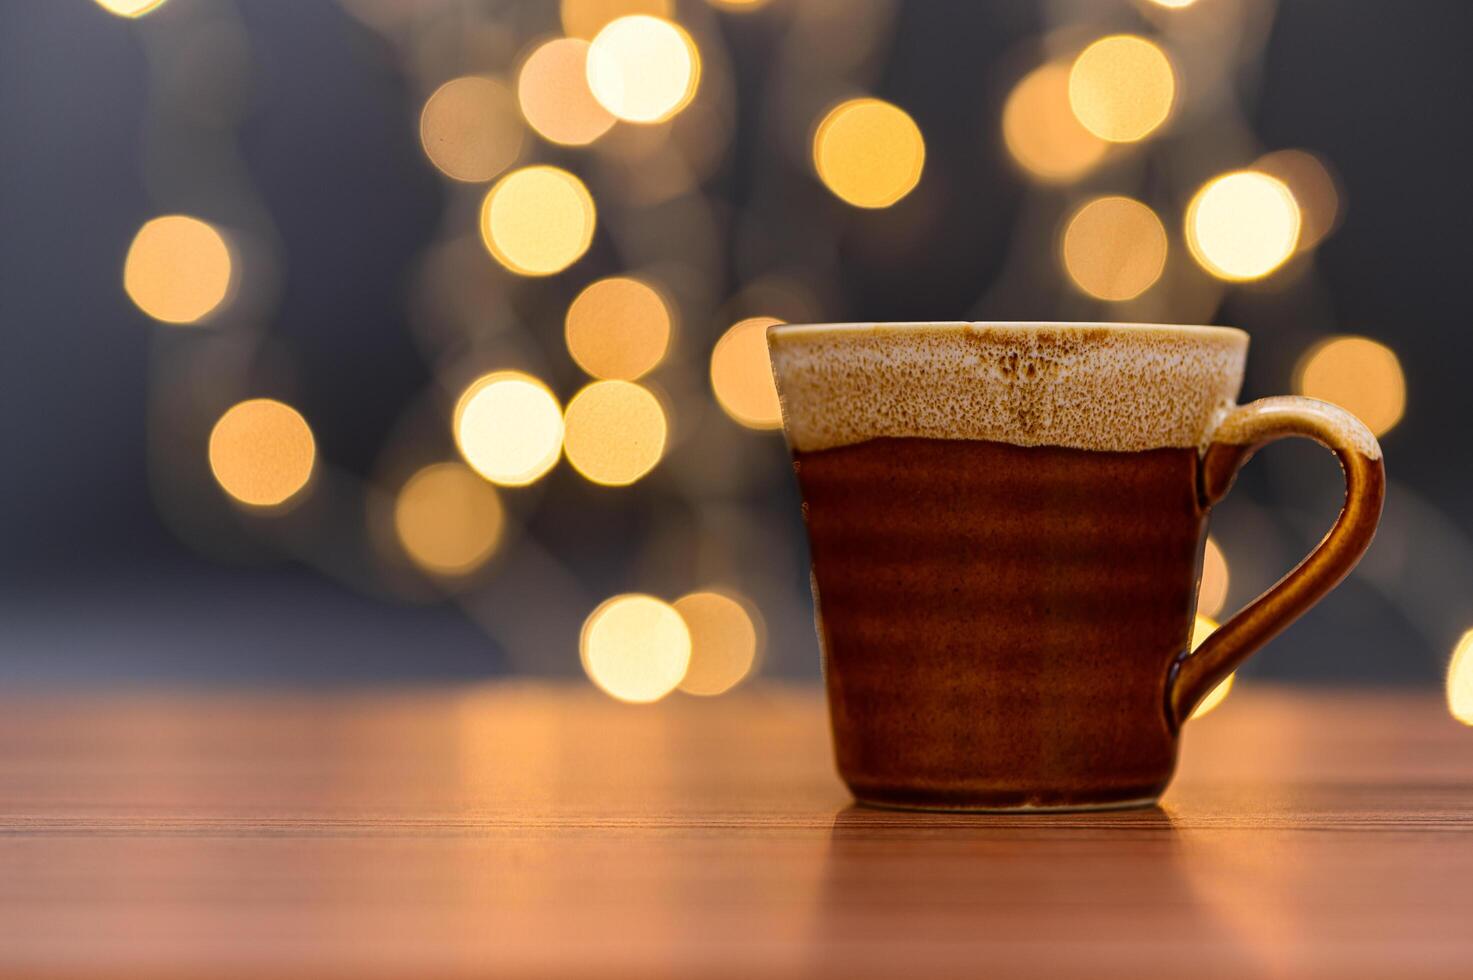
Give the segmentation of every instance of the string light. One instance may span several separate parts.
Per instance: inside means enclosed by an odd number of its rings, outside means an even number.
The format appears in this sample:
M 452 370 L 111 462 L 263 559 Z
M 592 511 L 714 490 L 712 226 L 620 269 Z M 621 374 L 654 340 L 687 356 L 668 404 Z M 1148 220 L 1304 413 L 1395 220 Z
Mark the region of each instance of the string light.
M 1189 718 L 1193 720 L 1203 717 L 1220 706 L 1232 689 L 1236 676 L 1235 671 L 1218 684 L 1200 701 Z M 1219 624 L 1207 616 L 1198 614 L 1195 619 L 1190 645 L 1193 652 L 1218 628 Z
M 1473 726 L 1473 629 L 1463 634 L 1455 647 L 1450 661 L 1446 682 L 1446 694 L 1449 711 L 1455 719 L 1464 724 Z
M 861 98 L 844 102 L 829 111 L 816 128 L 813 140 L 813 159 L 819 177 L 829 190 L 847 203 L 864 208 L 883 208 L 893 205 L 911 192 L 921 179 L 925 158 L 925 143 L 919 128 L 907 113 L 898 107 L 878 99 Z
M 1185 232 L 1190 252 L 1207 271 L 1221 279 L 1235 281 L 1259 279 L 1272 273 L 1295 253 L 1300 229 L 1300 212 L 1291 192 L 1282 181 L 1262 173 L 1244 170 L 1225 174 L 1208 181 L 1195 195 L 1186 209 Z
M 1398 358 L 1390 348 L 1372 339 L 1358 336 L 1340 336 L 1326 339 L 1312 346 L 1300 359 L 1295 371 L 1295 389 L 1300 394 L 1334 403 L 1354 413 L 1377 437 L 1390 431 L 1404 415 L 1406 400 L 1406 381 Z
M 565 340 L 571 356 L 585 372 L 598 379 L 634 380 L 656 367 L 665 355 L 669 342 L 672 324 L 669 308 L 659 293 L 645 282 L 629 277 L 611 277 L 594 282 L 583 290 L 570 305 L 565 322 Z
M 525 61 L 518 75 L 517 96 L 524 118 L 537 133 L 551 142 L 572 146 L 588 145 L 608 131 L 617 120 L 594 98 L 588 86 L 586 65 L 589 43 L 583 39 L 570 37 L 553 39 L 537 47 Z
M 1043 182 L 1066 182 L 1075 180 L 1087 173 L 1103 159 L 1110 145 L 1085 128 L 1075 116 L 1070 106 L 1068 93 L 1070 68 L 1067 63 L 1058 62 L 1045 65 L 1024 76 L 1009 94 L 1003 108 L 1002 123 L 1004 143 L 1013 159 L 1032 177 Z
M 683 618 L 672 606 L 649 595 L 625 594 L 607 600 L 593 611 L 585 621 L 580 638 L 580 655 L 585 672 L 600 689 L 618 700 L 634 703 L 649 703 L 659 700 L 675 689 L 685 675 L 691 657 L 691 636 Z
M 780 403 L 772 373 L 765 333 L 767 327 L 784 322 L 773 317 L 753 317 L 738 322 L 726 331 L 715 346 L 711 359 L 710 378 L 717 401 L 728 416 L 744 426 L 755 429 L 775 429 L 781 426 Z
M 506 523 L 497 485 L 525 485 L 548 473 L 562 453 L 585 479 L 610 486 L 632 484 L 660 462 L 670 426 L 660 399 L 635 381 L 662 363 L 672 340 L 672 309 L 657 290 L 636 278 L 612 277 L 586 287 L 568 308 L 564 334 L 571 358 L 594 379 L 562 409 L 544 382 L 513 370 L 485 375 L 466 388 L 455 407 L 452 432 L 464 460 L 423 467 L 400 488 L 394 503 L 394 530 L 408 558 L 438 576 L 468 575 L 494 555 Z M 672 0 L 560 0 L 565 36 L 536 46 L 520 67 L 515 95 L 496 79 L 468 76 L 445 83 L 424 103 L 419 130 L 426 157 L 449 178 L 469 182 L 493 181 L 516 163 L 526 139 L 517 111 L 541 138 L 565 146 L 588 146 L 621 120 L 642 125 L 666 122 L 691 103 L 701 82 L 702 55 L 689 34 L 673 21 Z M 1002 135 L 1011 156 L 1034 180 L 1075 181 L 1107 159 L 1111 145 L 1148 139 L 1166 123 L 1175 107 L 1177 80 L 1171 60 L 1157 43 L 1131 35 L 1114 35 L 1093 43 L 1071 61 L 1046 64 L 1019 80 L 1003 107 Z M 644 594 L 616 596 L 595 609 L 584 624 L 579 653 L 590 679 L 615 698 L 634 702 L 656 701 L 675 689 L 706 696 L 724 693 L 748 675 L 761 651 L 761 620 L 749 603 L 728 593 L 702 590 L 668 604 Z M 1215 277 L 1228 280 L 1260 279 L 1328 234 L 1340 209 L 1334 181 L 1318 158 L 1302 151 L 1280 151 L 1204 184 L 1186 209 L 1186 238 L 1194 258 Z M 579 177 L 554 166 L 533 166 L 505 174 L 485 195 L 480 214 L 481 239 L 496 261 L 519 276 L 547 276 L 566 269 L 586 253 L 596 232 L 596 203 Z M 846 101 L 826 114 L 814 131 L 812 153 L 819 179 L 841 200 L 861 208 L 888 208 L 914 191 L 924 170 L 927 145 L 915 120 L 895 105 L 868 98 Z M 213 313 L 227 298 L 237 270 L 221 232 L 195 217 L 171 214 L 146 223 L 131 243 L 122 274 L 127 295 L 144 313 L 165 323 L 195 323 Z M 251 507 L 280 507 L 308 487 L 317 461 L 314 435 L 299 411 L 269 398 L 232 405 L 210 431 L 207 460 L 216 481 L 230 498 Z M 1108 301 L 1130 301 L 1160 281 L 1169 248 L 1161 219 L 1141 201 L 1115 196 L 1093 199 L 1073 213 L 1061 238 L 1062 263 L 1071 281 L 1089 296 Z M 1367 337 L 1334 337 L 1307 350 L 1296 368 L 1296 391 L 1346 405 L 1380 435 L 1394 428 L 1405 412 L 1406 380 L 1394 351 Z M 732 325 L 717 342 L 709 362 L 713 392 L 724 413 L 748 428 L 773 429 L 782 423 L 764 335 L 775 318 L 755 317 Z M 1228 594 L 1228 562 L 1211 537 L 1205 547 L 1193 650 L 1211 633 Z M 1473 634 L 1470 629 L 1454 648 L 1447 679 L 1448 705 L 1455 718 L 1473 726 Z M 166 0 L 95 0 L 112 14 L 136 18 L 160 8 Z M 1200 718 L 1221 703 L 1235 682 L 1230 674 L 1192 713 Z M 735 11 L 757 10 L 769 0 L 708 0 L 712 6 Z M 1196 0 L 1147 0 L 1158 7 L 1181 10 Z M 651 146 L 669 136 L 655 129 Z
M 155 11 L 164 5 L 167 0 L 95 0 L 98 6 L 112 14 L 122 17 L 131 19 L 141 17 Z
M 667 19 L 673 16 L 673 0 L 561 0 L 560 16 L 565 35 L 586 40 L 591 39 L 609 22 L 623 16 L 641 14 Z
M 547 276 L 562 271 L 582 256 L 592 242 L 596 221 L 595 203 L 584 184 L 575 175 L 554 166 L 538 165 L 516 170 L 501 178 L 488 193 L 482 205 L 480 227 L 483 241 L 495 259 L 512 272 L 526 276 Z
M 627 381 L 597 381 L 585 387 L 569 402 L 565 415 L 564 450 L 573 468 L 592 482 L 608 486 L 625 486 L 637 481 L 658 463 L 664 451 L 668 426 L 663 408 L 653 394 L 641 386 Z
M 685 693 L 701 696 L 715 696 L 725 693 L 742 681 L 751 671 L 759 652 L 759 633 L 757 624 L 745 603 L 722 592 L 703 591 L 691 593 L 676 600 L 673 605 L 684 620 L 690 632 L 692 645 L 689 666 L 678 687 Z
M 1205 545 L 1202 573 L 1198 596 L 1197 612 L 1199 616 L 1210 617 L 1218 615 L 1226 603 L 1230 581 L 1228 565 L 1225 556 L 1216 541 L 1209 536 Z
M 701 60 L 694 42 L 682 28 L 670 21 L 649 15 L 619 17 L 605 25 L 593 39 L 587 55 L 587 81 L 594 98 L 611 114 L 625 121 L 642 124 L 659 123 L 674 116 L 692 100 L 699 84 Z
M 1147 39 L 1122 33 L 1102 38 L 1089 45 L 1074 59 L 1069 78 L 1069 101 L 1075 115 L 1083 126 L 1100 139 L 1112 142 L 1134 142 L 1146 138 L 1165 122 L 1173 105 L 1175 96 L 1175 77 L 1170 61 L 1160 47 Z
M 544 384 L 534 377 L 515 371 L 497 371 L 478 378 L 462 393 L 453 413 L 453 434 L 462 457 L 481 476 L 500 485 L 521 486 L 535 482 L 555 465 L 562 451 L 563 417 L 556 398 Z
M 1151 208 L 1136 200 L 1121 196 L 1095 198 L 1080 208 L 1066 225 L 1062 250 L 1065 267 L 1070 279 L 1085 293 L 1103 300 L 1122 301 L 1134 298 L 1152 286 L 1161 276 L 1167 258 L 1167 239 L 1164 226 Z
M 293 407 L 272 399 L 260 398 L 236 403 L 222 415 L 211 431 L 208 442 L 208 460 L 213 475 L 223 490 L 236 501 L 254 507 L 277 507 L 297 495 L 308 482 L 313 470 L 316 453 L 315 441 L 306 420 Z
M 421 114 L 420 131 L 422 145 L 427 156 L 440 171 L 457 180 L 468 182 L 487 182 L 511 165 L 521 153 L 525 135 L 516 115 L 515 101 L 506 86 L 494 79 L 477 76 L 467 76 L 454 79 L 440 86 L 427 101 Z
M 147 221 L 135 235 L 125 258 L 123 276 L 124 290 L 139 309 L 154 319 L 173 324 L 196 323 L 216 309 L 226 298 L 231 283 L 232 263 L 230 251 L 220 233 L 204 221 L 185 215 L 167 215 Z
M 400 490 L 395 500 L 394 523 L 397 536 L 406 554 L 420 567 L 438 575 L 463 576 L 482 566 L 495 550 L 504 524 L 503 508 L 494 488 L 461 463 L 447 462 L 428 466 L 415 473 Z

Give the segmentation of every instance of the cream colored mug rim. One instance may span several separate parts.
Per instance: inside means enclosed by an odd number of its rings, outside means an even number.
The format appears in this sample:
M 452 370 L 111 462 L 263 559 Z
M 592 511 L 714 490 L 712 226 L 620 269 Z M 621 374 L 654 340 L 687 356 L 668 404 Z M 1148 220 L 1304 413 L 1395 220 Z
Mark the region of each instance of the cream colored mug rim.
M 837 447 L 880 437 L 950 438 L 1116 451 L 1166 447 L 1200 447 L 1233 405 L 1242 380 L 1249 335 L 1235 328 L 1149 324 L 917 322 L 777 325 L 767 328 L 771 358 L 789 443 L 800 451 Z
M 1249 338 L 1246 332 L 1238 328 L 1228 326 L 1087 321 L 876 321 L 870 322 L 797 323 L 773 324 L 767 328 L 767 336 L 773 340 L 820 336 L 826 334 L 869 334 L 894 332 L 943 333 L 965 328 L 1024 333 L 1044 331 L 1078 333 L 1081 337 L 1102 332 L 1122 335 L 1193 336 L 1221 341 L 1232 340 L 1246 344 Z

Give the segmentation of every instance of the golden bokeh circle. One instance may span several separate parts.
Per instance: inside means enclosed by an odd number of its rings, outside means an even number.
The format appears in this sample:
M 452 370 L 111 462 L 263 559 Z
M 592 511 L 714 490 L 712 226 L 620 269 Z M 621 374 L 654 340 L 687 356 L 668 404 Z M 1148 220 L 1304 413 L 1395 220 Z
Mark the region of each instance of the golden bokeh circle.
M 1466 725 L 1473 726 L 1473 630 L 1464 632 L 1455 646 L 1449 665 L 1446 681 L 1446 695 L 1449 711 L 1456 720 Z
M 742 425 L 754 429 L 773 429 L 781 427 L 780 401 L 773 376 L 766 338 L 766 328 L 784 322 L 773 317 L 752 317 L 738 322 L 728 329 L 718 341 L 711 356 L 710 379 L 716 399 L 727 415 Z
M 1197 705 L 1190 716 L 1191 720 L 1201 718 L 1220 706 L 1233 687 L 1236 675 L 1235 671 L 1213 688 Z M 1190 645 L 1190 649 L 1194 651 L 1219 627 L 1218 623 L 1206 615 L 1199 614 L 1195 617 Z
M 427 100 L 421 114 L 420 133 L 422 146 L 428 158 L 443 174 L 463 182 L 484 182 L 492 179 L 513 163 L 521 153 L 525 135 L 516 111 L 516 101 L 508 88 L 496 79 L 479 76 L 465 76 L 445 82 Z
M 588 88 L 586 66 L 589 43 L 581 38 L 568 37 L 549 40 L 536 48 L 528 57 L 518 73 L 517 96 L 524 118 L 535 131 L 551 142 L 571 146 L 587 145 L 606 133 L 615 123 L 615 117 L 599 104 Z
M 668 426 L 663 407 L 652 393 L 640 385 L 628 381 L 609 380 L 593 382 L 582 389 L 569 401 L 564 418 L 564 451 L 575 470 L 592 482 L 607 486 L 625 486 L 637 481 L 657 465 L 663 454 L 667 438 Z
M 233 265 L 230 250 L 221 234 L 208 223 L 186 215 L 174 214 L 151 219 L 140 228 L 129 247 L 124 263 L 123 282 L 125 291 L 138 308 L 154 319 L 173 324 L 194 323 L 218 308 L 229 293 Z
M 1111 142 L 1134 142 L 1146 138 L 1165 122 L 1174 104 L 1176 81 L 1170 60 L 1157 44 L 1137 35 L 1119 34 L 1105 37 L 1090 44 L 1076 57 L 1070 70 L 1068 90 L 1071 108 L 1081 124 L 1098 138 Z
M 137 18 L 153 12 L 163 6 L 167 0 L 94 0 L 101 8 L 117 16 L 130 19 Z
M 561 0 L 560 17 L 564 32 L 569 37 L 590 40 L 609 22 L 623 16 L 643 14 L 670 20 L 674 14 L 673 0 Z
M 1024 76 L 1011 91 L 1004 105 L 1002 119 L 1004 143 L 1013 159 L 1033 178 L 1046 182 L 1069 182 L 1086 174 L 1103 159 L 1110 145 L 1086 129 L 1075 116 L 1070 106 L 1068 91 L 1070 69 L 1068 63 L 1056 62 L 1044 65 Z
M 925 163 L 925 143 L 919 127 L 905 111 L 890 103 L 874 98 L 857 98 L 838 104 L 826 114 L 815 129 L 812 150 L 815 169 L 825 186 L 843 201 L 855 206 L 872 209 L 891 206 L 909 194 L 920 181 Z
M 502 177 L 486 195 L 481 209 L 480 228 L 483 241 L 494 258 L 512 272 L 526 276 L 547 276 L 561 271 L 582 257 L 592 242 L 596 224 L 596 209 L 591 195 L 581 180 L 567 170 L 547 165 L 537 165 L 516 170 Z
M 425 467 L 414 474 L 399 490 L 394 504 L 394 526 L 397 537 L 406 554 L 416 565 L 436 575 L 463 576 L 482 566 L 495 550 L 504 526 L 503 509 L 495 488 L 462 463 L 444 462 Z
M 729 691 L 749 675 L 759 654 L 760 635 L 758 625 L 745 604 L 729 595 L 716 591 L 703 591 L 686 594 L 672 604 L 686 622 L 692 641 L 690 663 L 678 687 L 685 693 L 701 696 L 716 696 Z
M 1198 596 L 1197 613 L 1202 616 L 1211 617 L 1218 615 L 1222 610 L 1227 600 L 1230 581 L 1229 568 L 1224 554 L 1214 538 L 1209 536 L 1206 542 Z
M 671 605 L 649 595 L 623 594 L 609 599 L 596 608 L 585 621 L 580 635 L 580 657 L 586 674 L 603 691 L 616 699 L 632 703 L 647 703 L 658 701 L 676 688 L 685 675 L 691 657 L 691 636 L 683 618 Z
M 254 507 L 275 507 L 295 496 L 306 486 L 313 472 L 316 454 L 315 440 L 304 417 L 292 407 L 274 399 L 260 398 L 240 402 L 229 408 L 214 425 L 208 439 L 208 460 L 213 476 L 224 491 L 236 501 Z
M 1164 225 L 1150 207 L 1136 200 L 1121 196 L 1107 196 L 1091 200 L 1076 211 L 1067 224 L 1063 238 L 1062 252 L 1065 268 L 1071 280 L 1085 293 L 1103 300 L 1124 301 L 1138 296 L 1157 282 L 1164 270 L 1168 247 Z
M 1405 414 L 1407 386 L 1399 358 L 1389 347 L 1369 338 L 1360 336 L 1339 336 L 1326 339 L 1314 345 L 1300 359 L 1294 372 L 1294 387 L 1299 394 L 1336 404 L 1357 416 L 1375 435 L 1380 436 L 1391 430 Z
M 1273 176 L 1245 169 L 1218 176 L 1202 186 L 1189 203 L 1185 216 L 1185 235 L 1191 253 L 1201 266 L 1214 276 L 1228 281 L 1244 281 L 1262 278 L 1274 272 L 1296 252 L 1301 224 L 1299 208 L 1288 186 Z
M 679 25 L 660 17 L 637 14 L 620 17 L 606 24 L 592 40 L 587 56 L 586 66 L 588 85 L 595 99 L 611 114 L 624 121 L 640 124 L 659 123 L 674 116 L 692 100 L 698 87 L 701 73 L 701 61 L 695 42 Z
M 459 452 L 472 469 L 488 480 L 505 486 L 522 486 L 534 482 L 550 470 L 560 458 L 563 435 L 563 416 L 556 397 L 539 379 L 517 371 L 499 371 L 482 376 L 468 386 L 458 400 L 453 416 L 453 433 Z
M 617 276 L 596 281 L 584 289 L 570 305 L 565 321 L 565 339 L 570 355 L 585 372 L 597 379 L 634 380 L 656 367 L 664 357 L 669 344 L 672 326 L 670 309 L 658 291 L 636 278 Z

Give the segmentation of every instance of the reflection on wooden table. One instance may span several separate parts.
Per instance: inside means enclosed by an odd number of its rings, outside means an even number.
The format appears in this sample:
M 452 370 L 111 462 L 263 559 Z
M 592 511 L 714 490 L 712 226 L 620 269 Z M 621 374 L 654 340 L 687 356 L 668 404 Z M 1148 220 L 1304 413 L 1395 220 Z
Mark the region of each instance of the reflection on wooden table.
M 0 712 L 0 975 L 197 977 L 464 976 L 1067 976 L 1473 976 L 1473 732 L 1452 721 L 1436 695 L 1325 694 L 1246 688 L 1187 731 L 1181 775 L 1160 809 L 1099 815 L 984 817 L 892 813 L 854 808 L 832 773 L 822 701 L 815 690 L 760 687 L 714 701 L 677 700 L 637 709 L 580 689 L 496 685 L 459 691 L 237 696 L 13 697 Z

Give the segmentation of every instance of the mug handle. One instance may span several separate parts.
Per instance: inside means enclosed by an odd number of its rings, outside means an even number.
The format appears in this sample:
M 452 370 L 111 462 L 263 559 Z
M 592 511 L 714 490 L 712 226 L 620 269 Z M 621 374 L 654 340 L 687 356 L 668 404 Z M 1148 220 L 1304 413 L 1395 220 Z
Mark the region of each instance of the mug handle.
M 1329 533 L 1292 571 L 1213 632 L 1195 651 L 1183 651 L 1172 664 L 1167 683 L 1167 713 L 1173 729 L 1179 729 L 1199 702 L 1256 651 L 1332 590 L 1354 567 L 1371 542 L 1380 517 L 1385 491 L 1384 465 L 1378 441 L 1359 419 L 1338 406 L 1306 397 L 1284 396 L 1261 399 L 1234 409 L 1221 422 L 1200 462 L 1198 492 L 1201 506 L 1208 509 L 1226 496 L 1239 470 L 1260 447 L 1287 436 L 1307 437 L 1329 448 L 1339 458 L 1346 484 L 1345 504 Z

